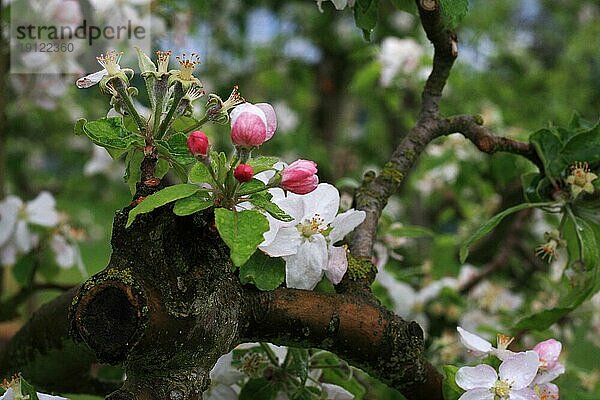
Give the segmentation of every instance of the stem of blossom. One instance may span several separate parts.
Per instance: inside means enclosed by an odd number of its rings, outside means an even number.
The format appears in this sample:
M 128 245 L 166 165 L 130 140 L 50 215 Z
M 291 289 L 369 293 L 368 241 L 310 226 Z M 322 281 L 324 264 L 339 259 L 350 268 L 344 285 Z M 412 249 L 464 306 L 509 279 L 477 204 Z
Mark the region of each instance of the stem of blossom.
M 152 129 L 154 136 L 158 136 L 158 131 L 164 106 L 164 102 L 166 95 L 168 87 L 168 79 L 163 78 L 153 81 L 153 93 L 155 101 L 154 102 L 154 125 Z
M 172 121 L 173 116 L 181 100 L 185 94 L 183 90 L 181 82 L 177 81 L 175 85 L 172 104 L 167 114 L 160 124 L 156 137 L 158 139 L 163 138 L 167 131 Z
M 114 83 L 115 81 L 114 87 L 117 92 L 121 97 L 131 116 L 133 117 L 140 132 L 140 134 L 146 137 L 148 136 L 147 127 L 143 119 L 139 114 L 135 108 L 132 101 L 131 97 L 127 91 L 126 87 L 121 79 L 113 79 Z
M 260 342 L 260 347 L 264 350 L 272 364 L 276 366 L 279 365 L 278 359 L 272 350 L 266 343 L 262 342 Z

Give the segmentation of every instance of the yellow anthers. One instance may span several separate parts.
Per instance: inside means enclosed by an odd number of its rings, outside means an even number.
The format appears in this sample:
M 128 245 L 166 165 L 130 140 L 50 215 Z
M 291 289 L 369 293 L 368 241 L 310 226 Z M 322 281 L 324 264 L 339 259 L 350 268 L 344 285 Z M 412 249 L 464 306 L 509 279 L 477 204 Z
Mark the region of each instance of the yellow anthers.
M 9 379 L 11 380 L 4 379 L 1 384 L 0 382 L 0 387 L 5 390 L 6 390 L 11 387 L 12 387 L 18 383 L 20 378 L 19 374 L 15 374 Z
M 347 256 L 348 266 L 347 273 L 348 277 L 352 280 L 356 280 L 364 278 L 368 276 L 370 272 L 375 270 L 376 268 L 369 259 L 365 258 L 358 258 L 353 256 L 347 252 Z
M 511 391 L 511 385 L 507 382 L 504 380 L 498 380 L 495 385 L 493 389 L 493 393 L 501 399 L 508 399 L 508 397 Z
M 560 238 L 560 232 L 555 229 L 545 233 L 544 236 L 546 242 L 536 247 L 536 253 L 541 259 L 545 259 L 549 262 L 556 258 L 558 255 L 557 249 L 562 246 L 564 247 L 566 244 L 564 240 Z
M 324 226 L 324 220 L 319 214 L 315 214 L 315 216 L 309 220 L 307 219 L 301 223 L 296 226 L 296 227 L 303 236 L 308 238 L 313 235 L 318 233 L 323 234 L 327 230 L 328 226 Z
M 194 53 L 190 54 L 189 59 L 186 54 L 187 53 L 182 53 L 182 55 L 176 57 L 176 58 L 180 65 L 180 71 L 179 78 L 184 81 L 191 81 L 195 80 L 192 74 L 193 71 L 197 65 L 201 64 L 198 54 Z
M 513 342 L 514 338 L 515 337 L 512 337 L 497 333 L 497 348 L 500 350 L 506 350 L 511 343 Z
M 222 108 L 226 109 L 227 110 L 240 104 L 246 102 L 246 101 L 241 95 L 239 92 L 239 89 L 237 85 L 235 85 L 230 95 L 226 101 L 222 103 Z
M 167 74 L 168 70 L 169 60 L 172 53 L 170 50 L 166 51 L 160 51 L 160 50 L 156 52 L 158 68 L 158 73 L 161 74 Z
M 572 196 L 574 199 L 578 197 L 581 192 L 592 193 L 594 192 L 594 185 L 591 183 L 598 178 L 596 174 L 590 172 L 589 166 L 587 162 L 576 162 L 570 167 L 571 173 L 566 179 L 566 181 L 570 186 Z
M 240 360 L 240 365 L 239 370 L 246 375 L 251 378 L 257 378 L 261 377 L 264 370 L 268 363 L 266 357 L 259 353 L 255 352 L 249 352 L 244 355 Z
M 100 64 L 108 73 L 111 76 L 115 75 L 121 71 L 119 64 L 121 58 L 124 52 L 118 52 L 114 50 L 109 50 L 106 54 L 102 54 L 96 58 Z

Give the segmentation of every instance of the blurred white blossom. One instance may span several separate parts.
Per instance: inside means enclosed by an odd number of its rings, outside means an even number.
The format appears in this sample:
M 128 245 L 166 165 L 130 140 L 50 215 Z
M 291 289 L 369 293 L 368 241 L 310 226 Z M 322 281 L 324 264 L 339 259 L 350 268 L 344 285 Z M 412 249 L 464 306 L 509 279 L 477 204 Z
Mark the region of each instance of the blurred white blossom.
M 405 74 L 409 74 L 415 71 L 419 65 L 423 52 L 422 47 L 413 38 L 401 39 L 391 36 L 383 39 L 381 46 L 381 50 L 378 58 L 381 65 L 381 69 L 380 84 L 384 87 L 389 87 L 396 76 L 400 73 Z

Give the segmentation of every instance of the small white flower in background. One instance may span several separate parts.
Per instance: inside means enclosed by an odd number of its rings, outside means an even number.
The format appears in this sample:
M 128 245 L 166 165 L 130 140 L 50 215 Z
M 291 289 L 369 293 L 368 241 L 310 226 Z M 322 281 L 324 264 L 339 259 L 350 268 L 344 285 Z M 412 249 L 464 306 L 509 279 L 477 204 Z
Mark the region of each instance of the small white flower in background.
M 426 304 L 438 296 L 444 287 L 451 287 L 455 286 L 455 279 L 451 278 L 444 278 L 434 281 L 417 291 L 413 287 L 406 283 L 398 280 L 384 270 L 380 270 L 377 275 L 376 279 L 387 290 L 394 305 L 394 311 L 400 316 L 406 319 L 415 320 L 423 329 L 426 335 L 429 323 L 425 310 Z
M 84 175 L 89 176 L 98 174 L 102 174 L 114 180 L 121 179 L 122 174 L 117 164 L 112 158 L 105 148 L 93 144 L 93 151 L 91 159 L 88 160 L 84 166 Z
M 279 101 L 275 103 L 274 102 L 273 107 L 277 116 L 279 131 L 282 133 L 289 133 L 295 130 L 299 123 L 299 118 L 297 113 L 292 109 L 289 106 L 285 101 Z
M 486 356 L 492 354 L 498 357 L 499 359 L 504 360 L 514 355 L 515 353 L 506 349 L 512 342 L 514 338 L 499 334 L 497 336 L 497 348 L 494 348 L 491 343 L 477 335 L 467 331 L 459 326 L 457 330 L 459 334 L 459 341 L 474 355 L 480 357 Z
M 381 68 L 380 84 L 384 87 L 389 87 L 398 73 L 409 74 L 415 71 L 419 65 L 423 52 L 422 47 L 413 39 L 401 39 L 391 36 L 383 39 L 378 59 L 381 64 Z
M 22 394 L 20 380 L 16 379 L 10 383 L 5 393 L 1 397 L 0 395 L 0 400 L 27 400 L 30 396 Z M 36 392 L 37 396 L 39 400 L 68 400 L 67 398 Z
M 7 196 L 5 200 L 0 203 L 0 261 L 4 265 L 11 265 L 15 263 L 17 255 L 26 253 L 36 246 L 38 241 L 38 236 L 30 231 L 29 225 L 37 225 L 45 227 L 53 227 L 57 225 L 59 221 L 59 217 L 58 213 L 55 209 L 55 201 L 53 197 L 49 192 L 43 191 L 33 200 L 25 204 L 21 199 L 15 196 Z
M 274 197 L 273 201 L 294 219 L 288 223 L 269 218 L 270 230 L 264 234 L 265 240 L 258 248 L 273 257 L 282 257 L 286 262 L 286 282 L 288 287 L 301 289 L 312 290 L 321 279 L 324 273 L 331 282 L 335 284 L 340 282 L 347 269 L 346 247 L 335 247 L 335 243 L 341 240 L 364 220 L 366 213 L 352 209 L 338 215 L 340 196 L 338 191 L 333 185 L 322 183 L 313 191 L 305 195 L 298 195 L 288 192 L 286 197 Z
M 346 6 L 350 7 L 354 7 L 355 0 L 331 0 L 337 10 L 342 10 L 347 7 Z M 322 5 L 323 1 L 324 2 L 328 0 L 316 0 L 317 5 L 320 12 L 323 12 Z
M 477 301 L 479 306 L 491 312 L 506 311 L 516 311 L 523 303 L 523 299 L 521 295 L 513 293 L 503 285 L 484 281 L 476 286 L 469 295 Z
M 523 353 L 518 353 L 504 360 L 499 367 L 499 375 L 492 366 L 484 364 L 473 367 L 463 367 L 458 370 L 455 378 L 457 385 L 466 391 L 458 400 L 539 400 L 534 390 L 528 387 L 536 375 L 539 365 L 538 354 L 534 351 L 528 351 Z

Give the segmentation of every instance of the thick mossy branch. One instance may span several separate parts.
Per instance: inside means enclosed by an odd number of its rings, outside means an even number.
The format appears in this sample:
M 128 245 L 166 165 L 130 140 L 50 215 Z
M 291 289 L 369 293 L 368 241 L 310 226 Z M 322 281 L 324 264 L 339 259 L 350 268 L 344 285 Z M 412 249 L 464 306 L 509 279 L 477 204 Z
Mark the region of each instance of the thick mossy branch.
M 77 288 L 65 293 L 40 308 L 27 323 L 13 338 L 0 354 L 0 380 L 5 379 L 16 373 L 20 372 L 28 379 L 35 376 L 35 383 L 37 390 L 45 392 L 103 394 L 115 389 L 113 384 L 99 381 L 93 376 L 92 366 L 96 361 L 94 354 L 83 343 L 75 344 L 69 334 L 68 311 Z
M 442 399 L 440 374 L 424 359 L 423 332 L 417 323 L 405 321 L 374 301 L 368 301 L 362 296 L 327 294 L 291 289 L 279 289 L 272 292 L 259 292 L 248 289 L 244 294 L 247 319 L 243 322 L 240 333 L 242 341 L 267 341 L 277 344 L 308 348 L 314 347 L 331 351 L 353 364 L 401 391 L 409 400 L 426 399 L 433 400 Z

